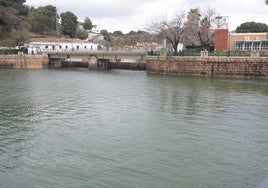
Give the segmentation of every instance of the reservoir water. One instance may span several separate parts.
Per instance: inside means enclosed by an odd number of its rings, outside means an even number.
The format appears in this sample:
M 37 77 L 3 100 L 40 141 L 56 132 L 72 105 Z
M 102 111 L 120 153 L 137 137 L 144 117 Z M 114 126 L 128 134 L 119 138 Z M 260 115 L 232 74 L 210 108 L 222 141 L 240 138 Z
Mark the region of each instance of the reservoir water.
M 80 188 L 96 187 L 111 188 L 134 188 L 138 187 L 153 188 L 179 188 L 198 187 L 213 188 L 217 187 L 240 188 L 254 187 L 263 178 L 268 175 L 268 80 L 185 77 L 151 75 L 144 72 L 126 71 L 89 71 L 85 69 L 16 70 L 2 70 L 0 72 L 0 188 L 47 188 L 51 187 Z

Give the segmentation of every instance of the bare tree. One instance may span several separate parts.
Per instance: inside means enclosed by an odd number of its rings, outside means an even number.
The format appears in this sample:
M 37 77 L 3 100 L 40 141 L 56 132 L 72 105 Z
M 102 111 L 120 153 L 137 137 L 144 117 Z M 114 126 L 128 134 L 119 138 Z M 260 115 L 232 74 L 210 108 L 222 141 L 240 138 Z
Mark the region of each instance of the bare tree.
M 30 32 L 28 30 L 26 25 L 28 25 L 24 22 L 21 22 L 19 26 L 16 28 L 12 28 L 12 29 L 7 40 L 8 44 L 12 46 L 16 46 L 20 47 L 23 46 L 26 41 L 30 38 Z
M 187 33 L 186 37 L 187 41 L 186 42 L 191 45 L 208 45 L 208 44 L 212 43 L 212 34 L 211 29 L 213 26 L 215 22 L 214 16 L 216 14 L 214 9 L 207 8 L 207 9 L 204 14 L 205 15 L 201 15 L 200 10 L 197 8 L 193 9 L 190 9 L 187 16 Z
M 167 18 L 163 17 L 161 18 L 157 21 L 150 24 L 148 30 L 154 33 L 159 35 L 162 39 L 165 39 L 171 44 L 175 54 L 177 54 L 178 50 L 178 45 L 181 41 L 183 39 L 183 35 L 185 31 L 186 27 L 185 22 L 185 16 L 184 12 L 180 12 L 182 13 L 177 14 L 173 19 L 169 20 Z
M 204 14 L 204 15 L 200 22 L 200 29 L 198 33 L 201 44 L 209 44 L 213 42 L 213 35 L 211 31 L 211 30 L 214 26 L 216 21 L 215 18 L 216 13 L 215 9 L 212 9 L 208 7 Z
M 198 35 L 200 30 L 199 23 L 201 17 L 200 10 L 197 8 L 193 8 L 195 9 L 190 9 L 189 13 L 188 11 L 186 26 L 187 26 L 186 31 L 187 29 L 186 36 L 186 42 L 191 45 L 200 45 L 199 39 L 199 35 Z

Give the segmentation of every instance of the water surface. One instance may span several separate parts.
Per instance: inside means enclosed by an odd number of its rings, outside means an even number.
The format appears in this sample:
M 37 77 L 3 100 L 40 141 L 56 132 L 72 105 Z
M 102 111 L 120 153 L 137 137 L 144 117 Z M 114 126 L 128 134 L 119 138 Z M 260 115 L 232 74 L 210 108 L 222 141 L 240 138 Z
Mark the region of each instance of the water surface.
M 148 75 L 144 72 L 118 71 L 89 71 L 85 69 L 51 69 L 49 70 L 0 70 L 0 186 L 5 188 L 14 187 L 26 188 L 53 187 L 114 187 L 118 188 L 137 187 L 212 187 L 232 187 L 237 188 L 253 187 L 264 177 L 268 175 L 268 80 L 181 77 Z

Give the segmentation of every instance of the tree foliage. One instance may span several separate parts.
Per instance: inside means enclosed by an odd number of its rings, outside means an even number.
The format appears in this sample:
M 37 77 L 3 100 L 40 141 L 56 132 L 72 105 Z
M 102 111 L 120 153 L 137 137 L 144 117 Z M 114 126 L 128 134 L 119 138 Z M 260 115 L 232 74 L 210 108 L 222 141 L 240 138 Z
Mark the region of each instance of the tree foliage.
M 29 30 L 28 32 L 27 26 L 24 26 L 28 24 L 26 22 L 22 22 L 22 24 L 21 22 L 18 28 L 12 28 L 12 29 L 7 41 L 10 46 L 23 46 L 25 42 L 29 39 L 30 35 Z
M 29 22 L 31 26 L 30 31 L 35 33 L 42 34 L 55 34 L 56 32 L 56 26 L 59 18 L 57 12 L 56 7 L 55 7 L 51 5 L 49 5 L 42 7 L 42 6 L 37 9 L 33 9 L 30 13 L 28 19 Z
M 82 40 L 84 40 L 88 38 L 88 32 L 82 30 L 78 30 L 76 34 L 76 37 Z
M 122 31 L 118 30 L 116 31 L 114 31 L 113 34 L 115 36 L 123 36 L 124 35 Z
M 114 49 L 120 49 L 124 46 L 134 46 L 138 44 L 136 43 L 149 42 L 159 42 L 157 36 L 156 38 L 156 34 L 154 34 L 144 31 L 130 31 L 129 33 L 125 34 L 121 31 L 119 30 L 113 32 L 109 32 L 106 30 L 101 30 L 100 34 L 101 33 L 104 37 L 104 41 L 105 40 L 108 42 L 104 45 L 107 47 L 111 47 Z
M 209 7 L 205 10 L 205 11 L 202 18 L 200 22 L 201 26 L 208 28 L 213 28 L 215 26 L 216 22 L 216 21 L 215 17 L 216 13 L 215 9 L 213 9 Z
M 92 30 L 93 26 L 92 22 L 87 16 L 84 21 L 83 28 L 86 30 Z
M 107 42 L 111 42 L 111 37 L 112 39 L 111 33 L 110 33 L 106 30 L 104 29 L 99 32 L 104 36 L 104 40 L 109 41 Z
M 187 16 L 187 31 L 185 43 L 188 45 L 197 46 L 201 46 L 205 45 L 207 46 L 213 43 L 213 34 L 211 30 L 215 24 L 215 17 L 216 13 L 214 9 L 208 8 L 206 10 L 202 15 L 200 10 L 197 8 L 193 9 L 190 9 Z
M 184 45 L 188 45 L 197 46 L 203 45 L 210 46 L 213 42 L 213 34 L 212 29 L 215 24 L 215 18 L 216 13 L 214 9 L 208 8 L 203 12 L 198 8 L 191 8 L 187 14 L 187 16 L 182 12 L 178 14 L 172 19 L 168 20 L 167 18 L 161 18 L 160 20 L 149 25 L 148 31 L 153 32 L 157 34 L 163 39 L 165 38 L 172 47 L 175 53 L 177 53 L 177 48 L 179 43 L 184 43 Z
M 19 12 L 19 14 L 24 15 L 28 14 L 27 13 L 27 6 L 26 8 L 23 4 L 27 1 L 25 0 L 0 0 L 0 6 L 7 8 L 8 7 L 13 7 L 13 8 L 18 10 Z
M 22 4 L 25 3 L 25 0 L 12 0 L 14 1 L 6 0 L 0 0 L 0 45 L 6 45 L 6 40 L 10 34 L 13 28 L 14 29 L 18 29 L 20 23 L 24 21 L 24 18 L 27 13 L 28 8 Z
M 187 32 L 185 34 L 185 41 L 183 42 L 186 42 L 191 45 L 195 45 L 196 41 L 199 41 L 199 35 L 198 35 L 200 31 L 199 24 L 199 22 L 201 18 L 201 14 L 199 9 L 197 8 L 193 8 L 195 9 L 190 9 L 187 16 L 186 28 Z
M 27 0 L 0 0 L 0 45 L 10 45 L 14 46 L 16 45 L 20 46 L 29 39 L 30 36 L 50 35 L 55 36 L 61 36 L 61 33 L 65 35 L 69 35 L 71 37 L 77 37 L 81 39 L 86 39 L 88 35 L 86 31 L 80 30 L 82 31 L 77 30 L 77 16 L 70 12 L 69 11 L 61 14 L 61 25 L 59 22 L 59 16 L 57 13 L 57 8 L 51 5 L 36 7 L 23 5 Z M 92 23 L 88 16 L 85 20 L 84 28 L 87 30 L 92 30 Z
M 77 19 L 78 19 L 76 15 L 73 13 L 69 11 L 65 12 L 60 14 L 61 20 L 62 33 L 65 35 L 67 35 L 71 37 L 72 38 L 74 38 L 76 34 L 77 23 Z
M 236 32 L 239 33 L 249 33 L 253 32 L 251 33 L 264 32 L 268 32 L 268 25 L 264 23 L 254 22 L 247 22 L 243 23 L 239 26 L 236 28 Z

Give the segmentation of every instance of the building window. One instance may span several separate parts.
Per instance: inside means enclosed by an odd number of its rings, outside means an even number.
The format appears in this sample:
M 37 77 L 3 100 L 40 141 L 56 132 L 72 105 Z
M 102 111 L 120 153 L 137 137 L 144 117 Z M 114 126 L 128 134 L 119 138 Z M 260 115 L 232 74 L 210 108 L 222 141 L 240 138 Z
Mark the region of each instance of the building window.
M 268 50 L 268 41 L 262 41 L 261 48 L 261 50 Z
M 251 50 L 252 44 L 252 42 L 245 42 L 245 45 L 244 50 L 247 50 L 245 51 L 250 50 Z
M 253 50 L 259 50 L 260 48 L 260 42 L 254 42 L 253 45 Z
M 55 50 L 55 46 L 53 44 L 52 46 L 52 50 Z
M 45 48 L 48 49 L 48 45 L 46 45 Z
M 236 50 L 240 51 L 243 50 L 243 42 L 236 42 Z
M 59 49 L 62 49 L 62 46 L 60 44 Z
M 93 46 L 91 44 L 91 50 L 93 50 Z
M 84 46 L 84 49 L 87 49 L 87 46 Z
M 77 46 L 77 50 L 79 50 L 79 46 Z
M 68 49 L 68 46 L 66 44 L 65 48 Z

